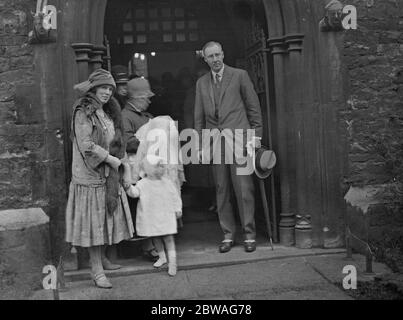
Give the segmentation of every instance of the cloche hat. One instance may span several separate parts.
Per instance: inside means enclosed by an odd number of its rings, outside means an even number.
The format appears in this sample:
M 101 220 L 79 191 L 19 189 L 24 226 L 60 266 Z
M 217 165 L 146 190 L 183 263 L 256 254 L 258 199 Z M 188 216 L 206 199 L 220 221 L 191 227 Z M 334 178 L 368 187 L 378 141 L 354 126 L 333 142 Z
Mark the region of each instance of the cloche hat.
M 151 90 L 148 80 L 142 77 L 138 77 L 140 78 L 135 78 L 131 80 L 127 83 L 127 89 L 129 97 L 134 97 L 132 98 L 141 97 L 145 97 L 149 98 L 155 95 Z
M 116 87 L 116 84 L 110 72 L 101 68 L 99 68 L 90 74 L 89 78 L 85 81 L 78 84 L 74 86 L 74 88 L 82 93 L 86 93 L 87 92 L 93 88 L 103 85 L 108 85 L 112 86 L 115 91 Z

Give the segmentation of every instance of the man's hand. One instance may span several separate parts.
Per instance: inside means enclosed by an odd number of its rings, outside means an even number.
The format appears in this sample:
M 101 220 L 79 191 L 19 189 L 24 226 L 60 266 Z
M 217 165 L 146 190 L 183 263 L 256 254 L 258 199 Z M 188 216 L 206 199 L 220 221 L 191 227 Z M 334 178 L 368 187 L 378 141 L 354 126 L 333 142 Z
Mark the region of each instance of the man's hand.
M 250 157 L 252 157 L 254 153 L 255 150 L 260 148 L 261 146 L 261 138 L 259 137 L 252 137 L 252 139 L 246 143 L 247 152 Z
M 178 219 L 182 217 L 182 211 L 178 211 L 174 213 L 176 214 L 176 217 Z

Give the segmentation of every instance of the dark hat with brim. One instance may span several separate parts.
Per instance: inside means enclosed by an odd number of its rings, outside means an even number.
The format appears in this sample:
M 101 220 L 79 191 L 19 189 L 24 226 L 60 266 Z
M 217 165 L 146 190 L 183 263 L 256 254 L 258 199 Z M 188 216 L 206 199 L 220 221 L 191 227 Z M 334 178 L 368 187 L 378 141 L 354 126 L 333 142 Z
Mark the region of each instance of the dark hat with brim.
M 269 150 L 267 147 L 263 146 L 257 150 L 255 156 L 255 173 L 259 179 L 264 179 L 268 178 L 271 174 L 272 170 L 276 164 L 276 156 L 274 152 L 275 151 Z
M 130 79 L 129 80 L 128 69 L 126 66 L 120 65 L 113 65 L 111 69 L 112 76 L 114 77 L 116 84 L 127 84 L 127 83 Z
M 125 73 L 119 73 L 117 74 L 116 74 L 114 78 L 115 78 L 116 85 L 117 84 L 127 84 L 129 80 L 129 78 L 127 74 Z

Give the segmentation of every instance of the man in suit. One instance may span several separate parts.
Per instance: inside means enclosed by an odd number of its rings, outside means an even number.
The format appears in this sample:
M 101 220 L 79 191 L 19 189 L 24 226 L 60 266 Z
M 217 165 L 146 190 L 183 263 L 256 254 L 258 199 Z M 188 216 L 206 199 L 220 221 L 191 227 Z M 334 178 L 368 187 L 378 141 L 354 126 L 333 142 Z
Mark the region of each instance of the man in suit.
M 195 111 L 195 129 L 198 133 L 202 148 L 199 153 L 202 157 L 206 154 L 206 145 L 202 139 L 202 129 L 217 129 L 225 139 L 220 138 L 214 144 L 212 151 L 215 180 L 219 221 L 224 234 L 224 239 L 218 248 L 221 253 L 230 251 L 234 243 L 236 227 L 234 212 L 230 201 L 231 187 L 234 189 L 237 201 L 244 240 L 244 247 L 246 252 L 253 252 L 256 248 L 256 232 L 254 215 L 255 205 L 252 171 L 247 174 L 239 174 L 240 163 L 237 159 L 237 142 L 243 153 L 248 145 L 259 148 L 262 131 L 262 118 L 259 100 L 252 83 L 246 71 L 228 66 L 223 63 L 224 55 L 221 44 L 216 42 L 208 42 L 202 49 L 205 62 L 209 65 L 211 71 L 198 80 L 196 86 Z M 235 135 L 237 129 L 242 129 L 243 141 L 241 145 L 231 137 Z M 254 135 L 246 140 L 248 129 L 254 129 Z M 209 141 L 207 147 L 212 148 Z M 216 164 L 218 158 L 220 163 Z

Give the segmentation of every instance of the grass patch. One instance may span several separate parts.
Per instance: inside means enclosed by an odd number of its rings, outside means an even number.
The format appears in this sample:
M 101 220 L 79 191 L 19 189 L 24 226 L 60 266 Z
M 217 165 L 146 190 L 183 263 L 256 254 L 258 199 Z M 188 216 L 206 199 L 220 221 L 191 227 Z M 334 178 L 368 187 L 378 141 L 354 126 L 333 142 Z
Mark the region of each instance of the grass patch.
M 357 281 L 357 289 L 345 290 L 340 283 L 335 283 L 336 287 L 337 286 L 347 294 L 356 300 L 403 300 L 403 294 L 394 286 L 390 284 L 384 282 L 376 281 L 371 281 L 365 282 Z

